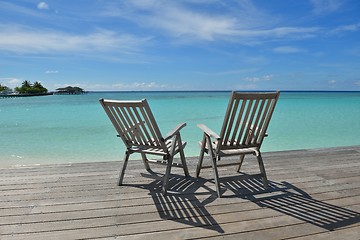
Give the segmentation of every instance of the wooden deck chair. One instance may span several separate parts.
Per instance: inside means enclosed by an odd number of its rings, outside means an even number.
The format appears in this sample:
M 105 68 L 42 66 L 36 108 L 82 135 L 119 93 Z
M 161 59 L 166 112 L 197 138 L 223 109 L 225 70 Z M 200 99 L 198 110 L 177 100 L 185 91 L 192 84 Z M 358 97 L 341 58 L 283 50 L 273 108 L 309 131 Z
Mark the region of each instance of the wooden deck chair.
M 202 165 L 204 153 L 208 153 L 210 156 L 217 193 L 220 198 L 221 196 L 218 172 L 217 168 L 223 166 L 238 165 L 237 171 L 239 172 L 243 161 L 246 154 L 253 154 L 257 157 L 263 182 L 265 189 L 268 189 L 268 182 L 260 150 L 263 140 L 266 135 L 267 128 L 274 110 L 275 106 L 281 92 L 261 93 L 252 93 L 232 92 L 227 109 L 221 131 L 220 136 L 203 124 L 197 125 L 204 133 L 202 142 L 200 143 L 201 147 L 200 155 L 196 171 L 196 176 L 199 177 L 200 169 L 207 167 Z M 218 163 L 222 157 L 235 156 L 240 155 L 239 162 L 219 164 Z
M 118 135 L 123 141 L 126 147 L 125 155 L 118 183 L 119 187 L 122 184 L 129 157 L 132 153 L 140 153 L 146 170 L 150 170 L 149 162 L 167 165 L 163 181 L 162 191 L 165 195 L 168 189 L 169 175 L 170 175 L 172 166 L 183 168 L 185 175 L 189 176 L 188 170 L 183 149 L 187 143 L 181 141 L 180 130 L 187 125 L 184 123 L 180 124 L 171 131 L 164 137 L 162 136 L 157 124 L 146 100 L 146 99 L 138 101 L 120 101 L 100 99 L 100 102 L 106 113 L 117 131 Z M 162 160 L 149 160 L 146 155 L 148 154 L 162 156 Z M 173 158 L 179 152 L 180 154 L 181 163 L 177 163 L 173 162 Z

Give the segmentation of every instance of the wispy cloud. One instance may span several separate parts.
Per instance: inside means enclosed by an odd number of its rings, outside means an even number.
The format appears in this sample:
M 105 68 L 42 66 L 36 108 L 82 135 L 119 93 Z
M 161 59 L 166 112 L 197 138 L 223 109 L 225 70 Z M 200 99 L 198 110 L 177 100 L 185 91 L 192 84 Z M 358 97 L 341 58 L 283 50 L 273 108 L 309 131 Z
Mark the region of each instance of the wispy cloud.
M 272 80 L 274 77 L 274 75 L 270 74 L 269 75 L 265 75 L 260 77 L 247 77 L 243 79 L 250 82 L 255 82 L 268 81 Z
M 231 35 L 233 30 L 233 26 L 236 25 L 236 21 L 230 17 L 218 15 L 212 15 L 208 13 L 200 13 L 185 7 L 185 6 L 174 1 L 160 1 L 156 2 L 152 1 L 130 1 L 127 5 L 128 14 L 124 14 L 123 7 L 116 9 L 112 7 L 111 12 L 107 11 L 106 13 L 115 17 L 119 11 L 118 16 L 127 18 L 128 19 L 137 22 L 143 26 L 162 30 L 174 37 L 193 37 L 202 40 L 214 40 L 216 36 L 223 35 Z
M 289 54 L 294 53 L 305 52 L 305 50 L 300 48 L 289 46 L 279 46 L 281 47 L 277 47 L 273 49 L 274 52 L 281 53 Z
M 14 12 L 22 15 L 26 15 L 36 17 L 40 17 L 41 15 L 40 11 L 37 11 L 36 8 L 32 9 L 33 8 L 28 8 L 21 6 L 18 4 L 13 3 L 9 1 L 9 2 L 0 1 L 0 9 L 1 9 L 8 12 Z
M 112 89 L 125 90 L 160 90 L 168 88 L 168 85 L 164 84 L 160 84 L 155 82 L 135 82 L 133 83 L 120 83 L 111 85 Z
M 232 75 L 236 75 L 245 73 L 252 72 L 256 71 L 258 69 L 252 68 L 250 69 L 246 69 L 232 70 L 217 72 L 196 72 L 197 74 L 211 76 L 219 76 Z
M 56 74 L 60 71 L 56 70 L 49 70 L 45 71 L 45 74 Z
M 311 3 L 313 7 L 313 12 L 316 14 L 328 14 L 338 10 L 342 5 L 345 2 L 341 0 L 310 0 Z
M 98 29 L 91 33 L 82 35 L 44 29 L 36 29 L 20 25 L 8 25 L 0 24 L 0 51 L 21 54 L 43 54 L 47 55 L 58 54 L 76 54 L 78 53 L 92 55 L 96 55 L 100 53 L 107 53 L 113 56 L 119 54 L 127 55 L 138 54 L 142 48 L 151 38 L 141 38 L 127 34 L 120 34 L 116 32 L 104 29 Z
M 49 5 L 45 2 L 40 2 L 39 4 L 38 2 L 37 8 L 41 10 L 48 10 L 49 9 Z
M 132 21 L 145 28 L 151 28 L 161 30 L 163 34 L 170 36 L 179 41 L 210 41 L 223 40 L 234 41 L 246 44 L 252 44 L 260 42 L 266 39 L 301 38 L 310 37 L 320 29 L 316 27 L 279 26 L 277 18 L 272 15 L 267 14 L 256 7 L 249 1 L 243 1 L 237 2 L 236 8 L 227 9 L 225 3 L 220 3 L 217 1 L 205 1 L 218 11 L 217 12 L 203 11 L 203 8 L 207 6 L 202 0 L 200 6 L 196 6 L 197 1 L 190 1 L 191 5 L 187 2 L 169 1 L 157 1 L 150 0 L 146 1 L 124 1 L 121 5 L 112 3 L 111 6 L 107 6 L 103 12 L 104 16 L 120 17 Z
M 1 83 L 11 88 L 13 88 L 19 85 L 23 80 L 21 79 L 9 77 L 2 77 L 4 78 L 0 78 L 0 83 Z
M 347 32 L 355 32 L 360 30 L 360 23 L 355 23 L 357 24 L 352 24 L 340 26 L 330 31 L 330 33 L 337 34 Z

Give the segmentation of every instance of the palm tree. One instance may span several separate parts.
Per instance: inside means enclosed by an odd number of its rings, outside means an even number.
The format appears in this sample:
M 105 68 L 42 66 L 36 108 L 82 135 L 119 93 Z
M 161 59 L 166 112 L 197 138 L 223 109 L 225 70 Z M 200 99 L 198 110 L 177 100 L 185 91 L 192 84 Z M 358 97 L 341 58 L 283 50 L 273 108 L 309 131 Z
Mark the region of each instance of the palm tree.
M 37 81 L 33 84 L 32 88 L 33 92 L 38 93 L 47 93 L 48 90 L 42 86 L 43 85 L 39 82 Z
M 33 84 L 31 84 L 31 82 L 27 80 L 26 80 L 22 82 L 22 86 L 21 87 L 17 87 L 16 86 L 15 91 L 21 94 L 44 94 L 48 92 L 48 90 L 47 89 L 43 87 L 41 83 L 37 81 Z
M 35 83 L 34 81 L 33 88 L 39 88 L 39 89 L 43 88 L 42 84 L 40 82 L 36 81 Z
M 22 82 L 22 87 L 26 88 L 30 88 L 31 86 L 31 85 L 30 81 L 26 80 Z
M 5 94 L 9 92 L 11 89 L 4 85 L 1 85 L 0 83 L 0 94 L 4 94 L 5 92 Z

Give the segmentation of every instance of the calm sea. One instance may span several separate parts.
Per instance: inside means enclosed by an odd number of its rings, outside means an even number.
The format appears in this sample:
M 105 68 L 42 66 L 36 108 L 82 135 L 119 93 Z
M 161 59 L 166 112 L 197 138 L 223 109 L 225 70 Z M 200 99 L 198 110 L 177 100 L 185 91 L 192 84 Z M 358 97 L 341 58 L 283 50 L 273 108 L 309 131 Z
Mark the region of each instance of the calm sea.
M 230 94 L 230 92 L 95 92 L 82 95 L 58 95 L 22 98 L 0 98 L 0 166 L 31 164 L 82 162 L 95 161 L 110 161 L 123 160 L 124 146 L 120 139 L 116 137 L 116 133 L 105 113 L 97 100 L 101 98 L 114 99 L 147 99 L 161 130 L 164 135 L 179 123 L 186 121 L 187 125 L 182 132 L 182 138 L 188 142 L 185 153 L 188 156 L 197 156 L 199 152 L 198 141 L 202 139 L 202 132 L 195 126 L 199 123 L 204 123 L 215 131 L 219 132 Z M 262 151 L 273 151 L 356 145 L 360 145 L 360 92 L 282 92 L 268 130 L 269 137 L 264 140 Z

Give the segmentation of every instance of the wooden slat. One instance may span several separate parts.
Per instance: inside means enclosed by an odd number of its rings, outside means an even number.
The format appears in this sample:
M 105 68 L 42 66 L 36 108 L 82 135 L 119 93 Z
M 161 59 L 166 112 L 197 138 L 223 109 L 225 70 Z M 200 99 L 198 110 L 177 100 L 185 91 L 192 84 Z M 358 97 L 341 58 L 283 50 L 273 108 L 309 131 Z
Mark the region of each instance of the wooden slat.
M 263 111 L 264 102 L 262 99 L 258 99 L 257 101 L 256 108 L 254 108 L 254 112 L 253 123 L 251 123 L 251 128 L 245 140 L 245 144 L 256 144 L 257 142 L 255 137 L 254 137 L 256 133 L 259 129 L 258 124 L 259 124 L 260 116 L 262 115 Z M 259 105 L 260 103 L 260 107 Z
M 237 139 L 236 145 L 243 144 L 242 141 L 243 143 L 242 139 L 245 138 L 247 129 L 251 127 L 249 126 L 248 125 L 248 120 L 251 108 L 252 108 L 253 100 L 246 100 L 247 103 L 246 107 L 246 111 L 242 121 L 242 124 L 240 132 Z
M 249 142 L 246 141 L 249 139 L 250 132 L 252 127 L 254 127 L 256 130 L 256 125 L 253 124 L 254 119 L 256 115 L 258 109 L 259 99 L 256 99 L 254 104 L 251 109 L 251 114 L 248 120 L 247 119 L 246 129 L 245 133 L 241 142 L 242 142 L 243 145 L 247 145 Z
M 141 128 L 140 129 L 143 135 L 144 141 L 144 143 L 150 145 L 154 146 L 154 141 L 152 140 L 153 138 L 149 133 L 147 125 L 143 115 L 139 113 L 139 111 L 141 112 L 140 108 L 134 108 L 134 112 L 136 116 L 136 117 L 140 123 Z
M 115 106 L 112 106 L 112 110 L 113 116 L 116 121 L 115 122 L 118 126 L 120 130 L 120 133 L 118 130 L 118 134 L 121 136 L 124 136 L 125 141 L 123 142 L 127 145 L 127 148 L 130 145 L 125 143 L 129 142 L 132 143 L 133 141 L 133 136 L 126 130 L 129 129 L 131 127 L 124 116 L 123 109 L 119 107 Z M 117 126 L 114 127 L 117 128 Z
M 150 110 L 149 107 L 144 107 L 146 108 L 140 108 L 140 112 L 141 111 L 149 130 L 153 139 L 157 146 L 161 146 L 161 143 L 159 137 L 161 134 L 156 123 L 154 117 L 153 118 L 152 114 L 148 114 Z
M 170 192 L 166 197 L 160 194 L 162 166 L 152 168 L 157 174 L 146 172 L 141 161 L 134 161 L 128 171 L 127 185 L 119 187 L 116 183 L 119 162 L 68 164 L 2 168 L 0 172 L 0 239 L 198 239 L 346 239 L 358 239 L 360 223 L 360 161 L 360 146 L 339 148 L 263 153 L 272 191 L 268 193 L 264 192 L 260 180 L 251 178 L 225 177 L 222 182 L 222 187 L 225 191 L 222 198 L 217 198 L 215 188 L 211 178 L 213 172 L 205 168 L 201 175 L 205 178 L 185 178 L 181 169 L 174 169 L 174 173 L 170 180 Z M 251 172 L 257 170 L 256 162 L 250 157 L 246 157 L 242 166 Z M 230 166 L 221 169 L 223 176 L 234 175 L 234 168 Z M 195 168 L 196 158 L 188 158 L 188 165 L 192 173 Z M 178 193 L 171 193 L 171 189 Z
M 223 142 L 226 143 L 229 141 L 229 137 L 231 137 L 233 140 L 233 137 L 231 133 L 233 130 L 233 125 L 235 117 L 236 116 L 239 102 L 239 100 L 234 100 L 232 103 L 231 110 L 231 114 L 229 119 L 226 123 L 227 127 L 227 130 L 225 136 L 220 136 L 223 137 Z M 232 144 L 232 142 L 230 139 L 231 143 L 229 144 Z M 236 126 L 235 127 L 236 129 Z
M 244 109 L 246 104 L 245 104 L 246 102 L 245 101 L 241 101 L 242 102 L 238 115 L 234 130 L 233 135 L 231 140 L 231 144 L 232 143 L 236 142 L 237 139 L 236 138 L 238 134 L 238 130 L 241 123 L 242 125 L 242 118 L 238 116 L 242 116 L 243 114 Z M 241 100 L 237 100 L 239 101 Z
M 259 143 L 260 147 L 265 136 L 269 123 L 271 118 L 279 96 L 279 92 L 275 99 L 268 100 L 270 105 L 269 110 L 267 107 L 266 110 L 266 116 L 264 119 L 264 120 L 263 124 L 258 127 L 261 129 L 261 130 L 258 141 L 258 145 Z

